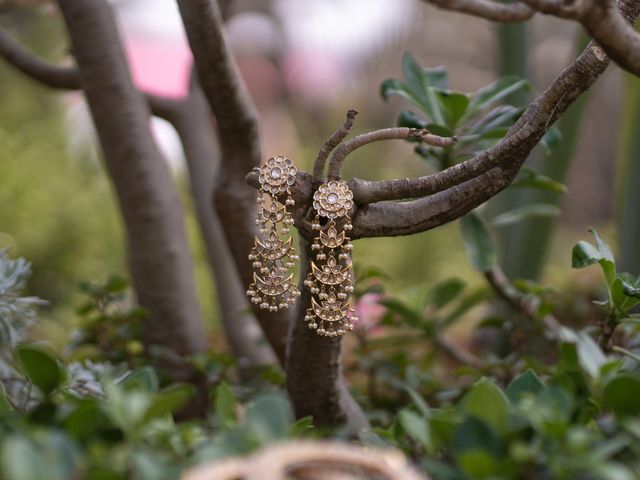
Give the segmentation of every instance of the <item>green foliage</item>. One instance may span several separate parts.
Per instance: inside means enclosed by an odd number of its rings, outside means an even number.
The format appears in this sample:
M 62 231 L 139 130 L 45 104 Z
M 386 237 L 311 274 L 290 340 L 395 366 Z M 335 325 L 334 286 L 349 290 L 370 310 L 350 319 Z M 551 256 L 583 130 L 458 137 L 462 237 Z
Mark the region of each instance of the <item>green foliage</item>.
M 491 147 L 507 134 L 508 130 L 518 119 L 522 113 L 522 108 L 503 103 L 528 87 L 528 82 L 515 76 L 505 76 L 471 94 L 449 91 L 447 70 L 442 67 L 432 68 L 421 68 L 409 53 L 405 53 L 402 62 L 404 80 L 388 79 L 381 84 L 381 95 L 386 99 L 396 95 L 402 97 L 419 110 L 419 114 L 409 109 L 401 111 L 397 121 L 399 126 L 426 129 L 432 133 L 443 136 L 455 136 L 459 139 L 454 145 L 442 148 L 433 147 L 420 144 L 414 149 L 430 166 L 433 170 L 440 171 L 473 157 L 476 153 Z M 496 248 L 487 227 L 482 220 L 478 212 L 472 212 L 461 219 L 461 229 L 468 258 L 474 269 L 484 272 L 491 268 L 496 259 Z M 548 202 L 521 206 L 513 210 L 504 212 L 492 219 L 491 224 L 495 227 L 510 226 L 529 218 L 552 217 L 559 215 L 558 207 Z M 567 189 L 563 185 L 531 169 L 524 169 L 510 188 L 531 188 L 551 192 L 563 192 Z M 560 142 L 561 136 L 557 129 L 551 128 L 540 142 L 548 152 Z

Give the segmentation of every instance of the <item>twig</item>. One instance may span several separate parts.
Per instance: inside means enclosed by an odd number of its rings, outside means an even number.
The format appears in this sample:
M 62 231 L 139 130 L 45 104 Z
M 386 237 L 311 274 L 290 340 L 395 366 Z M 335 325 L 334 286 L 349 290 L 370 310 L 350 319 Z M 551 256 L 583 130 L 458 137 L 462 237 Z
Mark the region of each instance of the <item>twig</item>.
M 605 319 L 599 322 L 600 334 L 598 339 L 598 343 L 602 350 L 606 353 L 611 353 L 613 346 L 613 337 L 617 328 L 619 324 L 616 317 L 615 312 L 611 311 Z
M 615 345 L 612 348 L 612 350 L 622 354 L 631 358 L 640 363 L 640 356 L 631 351 L 628 350 L 622 347 Z
M 520 1 L 509 3 L 502 3 L 498 1 L 488 0 L 423 0 L 441 9 L 446 10 L 455 11 L 479 17 L 496 22 L 510 23 L 521 22 L 530 19 L 536 12 Z
M 343 126 L 334 132 L 326 141 L 318 153 L 313 165 L 313 179 L 314 183 L 320 183 L 324 177 L 324 172 L 326 161 L 329 155 L 333 150 L 337 146 L 341 143 L 343 139 L 347 136 L 351 129 L 358 112 L 351 108 L 347 113 L 346 120 Z
M 399 127 L 395 128 L 388 128 L 365 133 L 357 136 L 339 145 L 332 156 L 329 165 L 328 177 L 331 179 L 339 179 L 342 164 L 347 156 L 355 150 L 373 142 L 396 139 L 405 140 L 416 140 L 433 146 L 444 147 L 457 143 L 457 137 L 442 137 L 432 134 L 424 129 Z

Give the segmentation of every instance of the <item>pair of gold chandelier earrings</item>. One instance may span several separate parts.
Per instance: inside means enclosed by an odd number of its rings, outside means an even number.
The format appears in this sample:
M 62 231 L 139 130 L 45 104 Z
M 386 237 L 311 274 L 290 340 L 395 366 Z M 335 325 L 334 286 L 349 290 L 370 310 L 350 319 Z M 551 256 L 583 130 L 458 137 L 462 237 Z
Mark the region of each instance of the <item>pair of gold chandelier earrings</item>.
M 349 213 L 353 207 L 353 194 L 346 183 L 340 180 L 331 180 L 322 184 L 313 195 L 314 220 L 311 227 L 317 233 L 311 246 L 315 258 L 310 261 L 310 271 L 303 283 L 311 292 L 311 303 L 304 318 L 307 326 L 321 336 L 330 337 L 340 336 L 353 329 L 358 319 L 352 306 L 351 295 L 354 289 L 351 254 L 353 247 L 348 234 L 352 229 Z M 253 247 L 248 257 L 254 269 L 253 280 L 247 292 L 252 302 L 261 308 L 274 312 L 292 306 L 301 294 L 293 282 L 295 262 L 299 260 L 289 234 L 294 221 L 287 208 L 295 205 L 290 190 L 294 183 L 297 170 L 292 161 L 282 155 L 270 159 L 261 167 L 259 175 L 258 211 L 256 223 L 260 228 Z

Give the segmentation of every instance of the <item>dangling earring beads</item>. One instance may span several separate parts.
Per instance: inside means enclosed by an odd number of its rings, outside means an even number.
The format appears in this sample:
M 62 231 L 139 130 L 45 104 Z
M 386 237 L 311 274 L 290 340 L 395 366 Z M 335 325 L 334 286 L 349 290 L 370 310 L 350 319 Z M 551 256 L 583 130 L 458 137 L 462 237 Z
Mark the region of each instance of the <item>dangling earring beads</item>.
M 295 222 L 286 207 L 295 205 L 290 189 L 295 182 L 297 170 L 292 160 L 283 156 L 278 156 L 269 159 L 260 169 L 259 179 L 260 187 L 257 200 L 258 212 L 256 223 L 260 228 L 253 247 L 248 257 L 254 269 L 253 281 L 246 293 L 253 303 L 264 309 L 274 312 L 292 305 L 300 294 L 293 281 L 293 269 L 299 257 L 292 245 L 292 238 L 289 234 L 290 227 Z M 279 197 L 286 196 L 284 204 L 279 202 Z M 287 239 L 282 240 L 281 236 Z
M 352 228 L 350 212 L 353 207 L 353 194 L 345 182 L 338 180 L 331 180 L 321 185 L 314 195 L 313 206 L 317 213 L 311 227 L 319 233 L 310 247 L 315 253 L 315 261 L 311 261 L 311 270 L 304 282 L 311 292 L 311 306 L 307 311 L 304 319 L 310 329 L 316 330 L 317 335 L 331 337 L 344 335 L 348 330 L 353 330 L 354 325 L 358 320 L 351 305 L 351 295 L 354 289 L 352 275 L 351 253 L 353 246 L 348 235 Z M 328 220 L 323 227 L 320 222 L 321 217 Z

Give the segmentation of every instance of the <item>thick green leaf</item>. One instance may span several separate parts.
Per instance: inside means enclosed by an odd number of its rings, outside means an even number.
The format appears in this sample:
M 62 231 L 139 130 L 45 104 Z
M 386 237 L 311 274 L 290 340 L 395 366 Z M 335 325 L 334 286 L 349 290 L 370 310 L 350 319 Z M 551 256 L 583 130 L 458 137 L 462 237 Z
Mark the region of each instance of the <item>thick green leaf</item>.
M 539 143 L 544 147 L 546 153 L 550 154 L 553 149 L 559 144 L 562 139 L 562 135 L 559 129 L 555 127 L 551 127 L 544 135 Z
M 477 91 L 472 97 L 469 107 L 470 112 L 482 110 L 497 103 L 515 92 L 528 88 L 528 81 L 515 76 L 506 76 L 499 79 L 487 86 Z
M 217 387 L 215 391 L 215 410 L 216 416 L 221 425 L 227 428 L 231 428 L 237 424 L 236 412 L 237 408 L 237 401 L 233 393 L 226 382 L 222 381 Z
M 470 390 L 466 393 L 461 402 L 461 408 L 463 412 L 470 416 L 480 419 L 498 432 L 503 432 L 507 430 L 508 425 L 509 403 L 504 393 L 490 380 L 486 378 L 482 378 L 472 386 Z
M 156 418 L 165 416 L 175 412 L 186 404 L 189 399 L 193 397 L 195 390 L 192 385 L 184 384 L 174 384 L 157 393 L 153 398 L 152 402 L 145 415 L 144 420 L 147 421 Z
M 294 437 L 298 437 L 302 435 L 309 430 L 314 429 L 313 423 L 313 419 L 311 416 L 307 416 L 301 418 L 293 423 L 290 428 L 289 431 L 290 436 Z
M 600 261 L 603 257 L 601 253 L 592 245 L 585 241 L 580 241 L 572 248 L 572 268 L 583 268 L 594 264 Z
M 464 243 L 465 252 L 468 260 L 475 269 L 481 272 L 489 271 L 494 265 L 496 261 L 496 252 L 494 242 L 484 221 L 477 212 L 472 211 L 465 215 L 460 220 L 460 225 Z
M 389 298 L 380 301 L 379 303 L 387 308 L 388 310 L 397 314 L 410 326 L 418 326 L 422 321 L 422 316 L 420 312 L 416 311 L 410 307 L 400 300 L 393 298 Z
M 275 394 L 265 394 L 258 397 L 247 406 L 246 417 L 246 424 L 255 438 L 262 443 L 268 443 L 277 440 L 283 439 L 287 437 L 293 420 L 293 414 L 289 404 L 284 396 Z
M 456 429 L 453 437 L 452 444 L 453 449 L 457 457 L 462 454 L 468 452 L 473 452 L 484 451 L 495 457 L 499 456 L 501 449 L 501 442 L 495 430 L 485 422 L 473 416 L 466 418 Z
M 482 450 L 474 450 L 472 451 L 466 451 L 456 457 L 457 463 L 464 472 L 473 478 L 488 478 L 498 473 L 498 463 L 494 456 Z
M 626 415 L 635 416 L 640 414 L 640 379 L 634 376 L 624 374 L 615 377 L 607 383 L 604 389 L 604 396 L 605 404 L 618 415 Z
M 17 345 L 15 352 L 25 374 L 33 384 L 41 390 L 45 394 L 49 394 L 63 382 L 65 378 L 65 374 L 59 363 L 52 352 L 41 345 L 27 344 Z
M 147 392 L 154 393 L 158 391 L 159 385 L 159 381 L 154 368 L 149 366 L 145 366 L 133 372 L 125 377 L 119 384 L 126 389 L 139 389 Z
M 485 135 L 499 128 L 508 128 L 519 118 L 523 111 L 523 109 L 508 105 L 502 105 L 496 107 L 474 123 L 469 132 L 470 135 L 479 136 Z
M 429 300 L 439 309 L 445 306 L 458 297 L 460 293 L 464 290 L 465 284 L 463 281 L 457 278 L 450 278 L 435 285 L 429 292 Z
M 604 241 L 595 229 L 592 228 L 588 230 L 593 234 L 596 241 L 596 245 L 599 251 L 602 255 L 602 257 L 612 262 L 615 262 L 615 259 L 611 249 L 608 244 Z
M 466 112 L 469 104 L 469 98 L 464 94 L 445 91 L 437 91 L 437 95 L 443 107 L 443 109 L 446 119 L 446 124 L 450 129 L 455 129 L 459 122 Z
M 495 227 L 500 227 L 512 225 L 529 218 L 542 218 L 557 217 L 560 213 L 560 208 L 551 204 L 534 204 L 536 203 L 524 205 L 498 215 L 492 219 L 492 225 Z
M 431 447 L 431 440 L 429 432 L 429 425 L 425 418 L 408 409 L 402 409 L 398 415 L 398 420 L 403 429 L 407 434 L 410 437 L 421 444 L 425 449 L 429 450 Z
M 541 174 L 532 169 L 522 168 L 516 180 L 511 185 L 511 187 L 515 187 L 534 188 L 548 191 L 556 193 L 566 193 L 567 189 L 565 185 L 547 176 Z
M 505 390 L 505 394 L 513 405 L 517 405 L 524 396 L 530 395 L 534 396 L 544 388 L 544 384 L 542 382 L 533 370 L 529 369 L 519 376 L 512 380 Z
M 406 89 L 413 100 L 434 122 L 443 125 L 445 124 L 444 117 L 439 103 L 436 96 L 435 89 L 431 84 L 431 80 L 427 72 L 420 67 L 409 52 L 405 52 L 402 59 L 402 68 L 406 83 Z
M 412 111 L 408 110 L 402 110 L 399 115 L 396 123 L 398 127 L 417 128 L 421 129 L 427 127 L 427 122 Z

